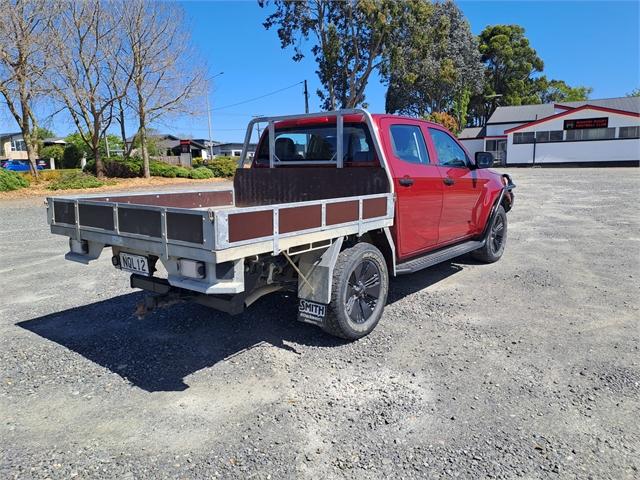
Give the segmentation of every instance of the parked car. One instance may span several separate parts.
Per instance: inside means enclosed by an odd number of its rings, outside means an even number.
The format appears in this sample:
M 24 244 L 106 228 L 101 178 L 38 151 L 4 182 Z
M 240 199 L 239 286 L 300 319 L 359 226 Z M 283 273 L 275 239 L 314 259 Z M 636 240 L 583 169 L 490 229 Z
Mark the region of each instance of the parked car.
M 3 166 L 4 169 L 15 171 L 30 171 L 30 166 L 28 160 L 8 160 Z M 43 170 L 43 166 L 38 164 L 37 167 L 38 170 Z
M 235 315 L 264 295 L 276 291 L 292 291 L 299 297 L 298 320 L 315 324 L 334 335 L 353 341 L 371 332 L 379 321 L 386 303 L 390 277 L 411 273 L 470 252 L 483 263 L 500 260 L 507 241 L 507 212 L 514 206 L 513 184 L 509 176 L 491 170 L 493 155 L 479 151 L 472 160 L 451 132 L 437 124 L 418 119 L 389 115 L 372 115 L 364 110 L 353 110 L 253 119 L 248 126 L 241 164 L 235 175 L 233 190 L 201 190 L 188 192 L 125 194 L 96 197 L 56 197 L 48 199 L 48 218 L 52 233 L 69 236 L 70 250 L 64 258 L 86 264 L 98 258 L 105 247 L 112 248 L 112 265 L 131 274 L 131 286 L 154 292 L 147 306 L 189 299 Z M 256 122 L 269 123 L 252 160 L 245 156 Z M 166 279 L 155 275 L 158 260 L 166 267 Z

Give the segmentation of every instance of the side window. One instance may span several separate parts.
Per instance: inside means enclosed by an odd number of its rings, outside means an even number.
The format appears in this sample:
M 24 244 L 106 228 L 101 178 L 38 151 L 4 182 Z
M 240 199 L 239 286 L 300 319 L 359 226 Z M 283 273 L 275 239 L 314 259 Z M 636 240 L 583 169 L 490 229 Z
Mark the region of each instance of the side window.
M 402 160 L 410 163 L 421 164 L 429 164 L 429 157 L 424 138 L 420 127 L 413 125 L 391 125 L 390 130 L 393 150 L 395 155 Z
M 463 149 L 445 132 L 437 129 L 430 128 L 429 130 L 437 153 L 439 165 L 457 167 L 468 167 L 468 162 L 467 157 Z

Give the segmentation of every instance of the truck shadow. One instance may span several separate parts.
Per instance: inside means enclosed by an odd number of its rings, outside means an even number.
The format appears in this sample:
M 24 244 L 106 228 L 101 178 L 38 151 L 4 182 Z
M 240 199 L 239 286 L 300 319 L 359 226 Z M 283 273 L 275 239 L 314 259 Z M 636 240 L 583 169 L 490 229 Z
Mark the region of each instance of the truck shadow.
M 166 391 L 182 391 L 189 388 L 183 379 L 193 373 L 240 354 L 245 351 L 266 343 L 296 353 L 295 344 L 330 348 L 347 343 L 326 334 L 316 327 L 296 321 L 297 303 L 295 296 L 274 294 L 261 299 L 244 313 L 235 317 L 192 303 L 176 304 L 164 309 L 155 310 L 140 320 L 133 314 L 137 303 L 144 299 L 144 292 L 136 292 L 17 323 L 20 327 L 61 345 L 104 367 L 126 379 L 134 385 L 149 392 Z M 388 303 L 392 303 L 462 270 L 456 265 L 448 262 L 427 270 L 395 279 L 391 283 Z

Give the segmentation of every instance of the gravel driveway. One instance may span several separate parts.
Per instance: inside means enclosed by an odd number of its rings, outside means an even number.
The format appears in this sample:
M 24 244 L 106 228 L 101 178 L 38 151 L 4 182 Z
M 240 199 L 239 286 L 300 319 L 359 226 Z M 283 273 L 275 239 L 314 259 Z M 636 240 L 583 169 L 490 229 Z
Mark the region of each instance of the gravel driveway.
M 139 320 L 132 314 L 143 293 L 129 289 L 127 275 L 112 268 L 108 253 L 89 267 L 64 261 L 67 239 L 49 235 L 41 199 L 0 202 L 0 478 L 272 478 L 595 478 L 630 479 L 640 477 L 640 377 L 639 336 L 640 221 L 638 211 L 640 172 L 636 169 L 518 169 L 510 172 L 518 185 L 515 209 L 509 215 L 509 238 L 504 258 L 494 265 L 480 265 L 465 257 L 392 282 L 388 306 L 378 328 L 367 338 L 348 345 L 311 326 L 295 322 L 296 299 L 277 295 L 263 298 L 249 311 L 235 319 L 197 305 L 175 305 Z

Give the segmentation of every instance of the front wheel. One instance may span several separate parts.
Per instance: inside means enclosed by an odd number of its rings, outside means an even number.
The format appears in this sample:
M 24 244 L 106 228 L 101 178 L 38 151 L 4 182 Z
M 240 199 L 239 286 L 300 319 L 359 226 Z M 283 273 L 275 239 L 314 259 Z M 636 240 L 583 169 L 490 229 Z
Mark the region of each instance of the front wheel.
M 474 258 L 487 263 L 492 263 L 498 261 L 504 253 L 507 237 L 507 217 L 506 212 L 503 206 L 499 205 L 488 232 L 485 244 L 483 247 L 473 252 Z
M 333 273 L 332 293 L 327 315 L 323 324 L 323 329 L 332 335 L 351 340 L 355 340 L 367 335 L 375 328 L 381 317 L 386 303 L 389 280 L 386 262 L 381 252 L 373 245 L 366 243 L 359 243 L 352 247 L 344 250 L 339 255 Z

